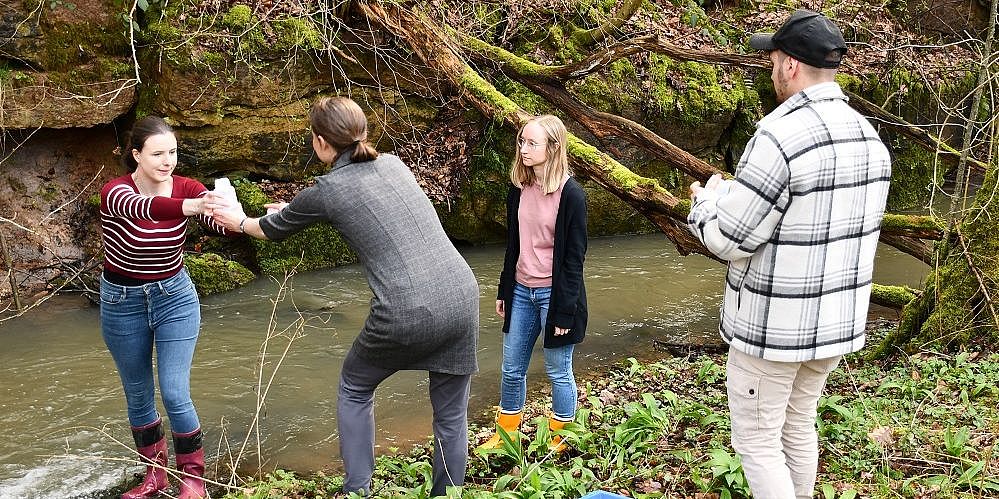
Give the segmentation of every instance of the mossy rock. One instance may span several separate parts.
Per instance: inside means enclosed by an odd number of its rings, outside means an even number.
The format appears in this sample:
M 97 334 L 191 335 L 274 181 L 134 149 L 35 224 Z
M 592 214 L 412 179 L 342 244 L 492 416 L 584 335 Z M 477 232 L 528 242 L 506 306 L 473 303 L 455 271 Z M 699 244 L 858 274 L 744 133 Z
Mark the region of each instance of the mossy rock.
M 515 152 L 513 145 L 515 141 L 515 133 L 498 124 L 490 123 L 487 127 L 482 139 L 472 153 L 467 181 L 462 183 L 461 190 L 455 201 L 446 206 L 438 204 L 437 209 L 444 229 L 451 238 L 465 243 L 478 244 L 496 243 L 505 240 L 506 200 L 510 183 L 509 176 L 510 160 Z
M 924 206 L 929 200 L 933 185 L 942 185 L 944 172 L 949 168 L 946 164 L 938 162 L 933 152 L 904 138 L 893 137 L 887 141 L 889 148 L 894 152 L 894 160 L 892 164 L 892 175 L 887 203 L 887 211 L 896 212 Z
M 256 262 L 262 272 L 272 274 L 289 272 L 293 270 L 300 272 L 328 268 L 356 262 L 358 257 L 349 247 L 339 232 L 327 223 L 321 221 L 282 241 L 269 241 L 253 239 L 251 243 L 255 254 Z M 256 184 L 243 180 L 234 183 L 238 198 L 243 206 L 246 213 L 251 216 L 262 216 L 265 212 L 264 204 L 272 202 L 259 188 Z
M 571 86 L 571 91 L 587 104 L 601 111 L 617 114 L 643 124 L 651 130 L 683 149 L 694 152 L 723 148 L 725 140 L 737 140 L 731 133 L 733 126 L 742 132 L 738 139 L 752 133 L 752 124 L 759 115 L 759 96 L 754 87 L 748 87 L 743 80 L 743 73 L 737 70 L 718 68 L 711 65 L 694 62 L 679 62 L 653 53 L 640 69 L 629 59 L 620 59 L 611 64 L 607 72 L 592 75 Z
M 326 222 L 321 222 L 312 225 L 298 233 L 284 240 L 276 242 L 272 241 L 253 240 L 253 245 L 256 250 L 257 262 L 262 272 L 270 274 L 279 274 L 293 271 L 300 272 L 329 268 L 357 262 L 357 256 L 349 247 L 339 232 Z
M 632 207 L 603 188 L 587 181 L 582 181 L 587 198 L 587 230 L 590 237 L 626 234 L 650 233 L 657 230 L 648 219 L 636 211 Z
M 187 254 L 184 259 L 186 268 L 199 294 L 204 296 L 231 291 L 248 283 L 254 279 L 255 275 L 248 269 L 237 262 L 225 259 L 217 254 L 209 253 L 199 255 Z

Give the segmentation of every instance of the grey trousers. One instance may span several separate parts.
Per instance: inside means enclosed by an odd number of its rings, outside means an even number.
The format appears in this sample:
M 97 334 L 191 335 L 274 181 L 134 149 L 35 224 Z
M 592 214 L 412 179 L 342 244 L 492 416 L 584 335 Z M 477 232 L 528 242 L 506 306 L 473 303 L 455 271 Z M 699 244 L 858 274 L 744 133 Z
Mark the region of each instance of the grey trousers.
M 344 492 L 370 491 L 374 464 L 375 421 L 373 406 L 374 392 L 380 383 L 397 371 L 376 366 L 360 358 L 351 350 L 346 356 L 342 368 L 338 395 L 337 412 L 341 454 L 345 467 Z M 467 410 L 471 375 L 454 375 L 429 371 L 429 394 L 434 413 L 433 420 L 434 446 L 432 496 L 445 495 L 447 486 L 462 486 L 464 481 L 468 455 Z

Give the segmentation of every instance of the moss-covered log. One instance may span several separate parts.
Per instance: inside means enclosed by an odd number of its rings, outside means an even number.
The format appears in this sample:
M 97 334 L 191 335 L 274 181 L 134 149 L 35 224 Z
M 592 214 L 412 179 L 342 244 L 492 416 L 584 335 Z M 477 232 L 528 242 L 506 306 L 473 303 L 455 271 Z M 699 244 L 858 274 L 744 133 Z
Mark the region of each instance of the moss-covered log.
M 921 293 L 906 286 L 895 286 L 872 284 L 871 302 L 883 306 L 898 309 L 902 309 L 918 297 Z
M 555 66 L 540 65 L 515 56 L 511 59 L 503 50 L 480 41 L 463 38 L 463 42 L 473 51 L 494 57 L 502 64 L 512 64 L 513 70 L 522 75 L 561 81 L 580 79 L 603 69 L 615 61 L 639 53 L 652 53 L 664 55 L 679 61 L 693 61 L 750 68 L 770 68 L 770 62 L 760 55 L 731 54 L 712 50 L 695 50 L 677 46 L 656 35 L 647 35 L 613 43 L 575 63 Z M 847 90 L 851 106 L 861 113 L 873 118 L 876 122 L 890 127 L 928 151 L 935 153 L 952 166 L 956 165 L 960 157 L 960 152 L 938 137 L 852 92 Z M 984 172 L 986 164 L 971 157 L 969 164 L 979 172 Z
M 472 37 L 464 36 L 456 33 L 460 38 L 468 52 L 482 60 L 500 64 L 501 70 L 570 115 L 575 120 L 586 127 L 596 137 L 603 138 L 614 136 L 624 139 L 647 150 L 672 166 L 695 178 L 706 179 L 720 170 L 664 139 L 641 124 L 614 114 L 602 112 L 580 102 L 567 92 L 555 76 L 552 67 L 538 65 L 501 48 L 486 43 Z

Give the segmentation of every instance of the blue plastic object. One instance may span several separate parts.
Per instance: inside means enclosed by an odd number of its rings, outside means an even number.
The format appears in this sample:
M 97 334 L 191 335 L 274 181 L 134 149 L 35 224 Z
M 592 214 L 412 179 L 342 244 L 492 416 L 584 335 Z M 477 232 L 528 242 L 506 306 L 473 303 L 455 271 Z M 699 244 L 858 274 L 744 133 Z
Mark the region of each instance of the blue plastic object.
M 630 499 L 625 496 L 609 492 L 603 491 L 595 491 L 587 494 L 580 499 L 615 499 L 619 498 L 626 499 Z

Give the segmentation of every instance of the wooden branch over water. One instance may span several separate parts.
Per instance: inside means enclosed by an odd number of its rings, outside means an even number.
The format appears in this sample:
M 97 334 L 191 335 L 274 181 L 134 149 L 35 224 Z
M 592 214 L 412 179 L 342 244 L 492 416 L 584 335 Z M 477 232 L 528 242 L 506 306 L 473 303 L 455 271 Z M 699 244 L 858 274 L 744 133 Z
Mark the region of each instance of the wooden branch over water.
M 874 284 L 873 283 L 870 302 L 883 306 L 900 310 L 906 305 L 916 298 L 921 292 L 910 288 L 906 286 L 893 286 Z

